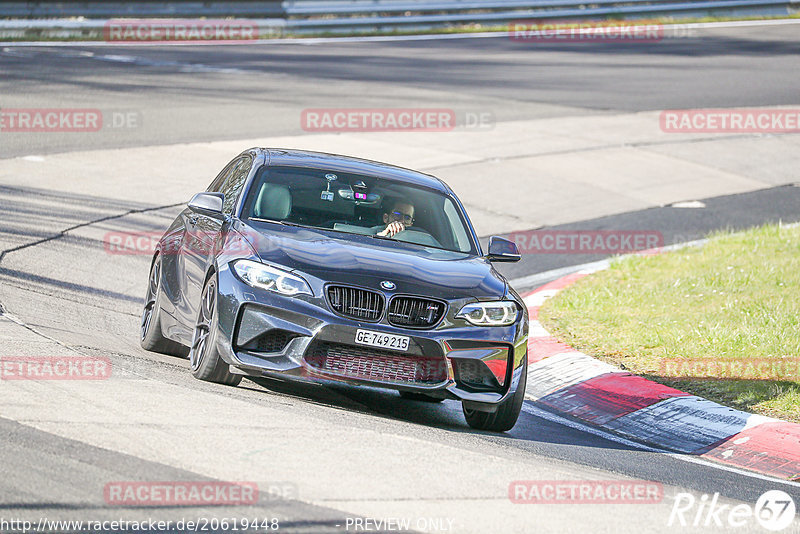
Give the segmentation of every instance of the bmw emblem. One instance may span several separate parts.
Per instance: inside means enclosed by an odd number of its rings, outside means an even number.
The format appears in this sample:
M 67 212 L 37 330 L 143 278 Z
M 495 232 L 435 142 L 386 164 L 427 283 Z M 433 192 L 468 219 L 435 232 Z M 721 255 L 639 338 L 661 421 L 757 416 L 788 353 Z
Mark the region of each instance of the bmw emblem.
M 393 282 L 389 281 L 383 281 L 379 284 L 383 289 L 389 291 L 393 290 L 397 287 L 396 286 Z

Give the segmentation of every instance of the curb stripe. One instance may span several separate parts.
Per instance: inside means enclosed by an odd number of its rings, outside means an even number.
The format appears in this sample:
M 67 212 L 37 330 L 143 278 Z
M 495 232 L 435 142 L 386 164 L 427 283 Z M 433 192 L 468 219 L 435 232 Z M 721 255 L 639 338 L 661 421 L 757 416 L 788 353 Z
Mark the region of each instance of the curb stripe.
M 529 363 L 533 363 L 557 354 L 576 351 L 572 347 L 566 344 L 559 342 L 552 336 L 547 337 L 529 338 L 528 343 L 528 355 Z
M 607 423 L 606 427 L 629 437 L 662 446 L 685 453 L 694 453 L 735 434 L 747 427 L 749 418 L 758 416 L 722 406 L 697 396 L 687 396 L 670 398 Z
M 526 390 L 526 397 L 536 400 L 551 394 L 559 390 L 601 375 L 611 373 L 625 373 L 612 366 L 577 351 L 573 351 L 553 355 L 539 362 L 529 363 L 528 382 Z
M 800 481 L 800 425 L 778 421 L 773 421 L 761 424 L 743 431 L 721 441 L 702 452 L 700 456 L 720 462 L 756 471 L 761 473 L 779 476 L 791 480 Z
M 592 424 L 603 425 L 613 420 L 657 403 L 668 398 L 689 395 L 674 388 L 655 383 L 636 375 L 617 373 L 608 373 L 557 391 L 541 398 L 539 402 L 558 412 L 562 412 Z

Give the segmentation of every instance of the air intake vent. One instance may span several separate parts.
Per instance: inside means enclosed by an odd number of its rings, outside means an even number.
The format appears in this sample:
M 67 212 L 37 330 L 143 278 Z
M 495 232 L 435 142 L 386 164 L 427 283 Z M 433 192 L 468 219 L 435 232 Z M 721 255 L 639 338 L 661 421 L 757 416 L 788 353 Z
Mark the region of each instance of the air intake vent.
M 256 350 L 260 352 L 265 352 L 269 353 L 274 352 L 281 352 L 291 340 L 298 335 L 285 330 L 274 329 L 260 336 L 257 340 Z
M 384 306 L 384 299 L 383 295 L 377 292 L 362 289 L 343 286 L 330 286 L 327 291 L 328 301 L 333 310 L 342 315 L 356 319 L 367 321 L 376 321 L 380 319 Z
M 447 368 L 445 360 L 441 357 L 406 355 L 390 351 L 323 342 L 315 342 L 308 350 L 304 358 L 307 364 L 313 369 L 340 376 L 359 379 L 390 382 L 430 384 L 439 383 L 447 379 Z
M 414 328 L 428 328 L 437 324 L 441 319 L 444 314 L 446 307 L 444 303 L 437 301 L 423 298 L 413 297 L 399 296 L 391 299 L 388 315 L 388 321 L 392 324 L 398 326 Z

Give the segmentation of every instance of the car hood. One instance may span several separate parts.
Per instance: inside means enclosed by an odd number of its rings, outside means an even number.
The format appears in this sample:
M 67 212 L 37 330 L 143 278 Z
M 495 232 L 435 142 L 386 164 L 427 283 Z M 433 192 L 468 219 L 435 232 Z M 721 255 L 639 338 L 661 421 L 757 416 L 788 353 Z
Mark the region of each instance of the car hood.
M 250 225 L 244 225 L 246 235 L 262 261 L 316 277 L 324 282 L 333 282 L 380 289 L 380 282 L 386 280 L 397 285 L 393 292 L 418 294 L 446 299 L 470 298 L 498 298 L 505 294 L 506 282 L 486 259 L 477 256 L 366 236 L 314 229 L 251 221 Z

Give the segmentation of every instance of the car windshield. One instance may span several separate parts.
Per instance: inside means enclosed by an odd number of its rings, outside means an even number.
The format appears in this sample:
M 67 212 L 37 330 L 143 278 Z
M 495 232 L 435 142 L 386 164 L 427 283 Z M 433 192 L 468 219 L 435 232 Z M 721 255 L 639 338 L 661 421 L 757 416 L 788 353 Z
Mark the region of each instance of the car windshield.
M 476 249 L 462 213 L 453 199 L 437 191 L 370 176 L 320 169 L 289 167 L 268 167 L 264 166 L 256 177 L 243 207 L 242 218 L 275 221 L 283 223 L 323 229 L 350 234 L 368 235 L 463 253 L 475 253 Z M 380 236 L 391 222 L 401 222 L 404 229 L 391 236 Z

